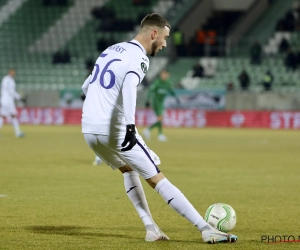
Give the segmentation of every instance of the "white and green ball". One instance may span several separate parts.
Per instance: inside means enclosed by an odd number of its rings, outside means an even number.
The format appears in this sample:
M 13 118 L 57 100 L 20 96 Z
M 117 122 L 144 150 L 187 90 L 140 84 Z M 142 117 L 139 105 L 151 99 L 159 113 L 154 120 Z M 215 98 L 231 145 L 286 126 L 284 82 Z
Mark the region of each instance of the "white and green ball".
M 232 230 L 235 227 L 237 219 L 235 210 L 229 205 L 227 204 L 221 203 L 217 203 L 212 205 L 207 209 L 207 210 L 205 214 L 205 221 L 213 227 L 223 232 L 228 232 Z

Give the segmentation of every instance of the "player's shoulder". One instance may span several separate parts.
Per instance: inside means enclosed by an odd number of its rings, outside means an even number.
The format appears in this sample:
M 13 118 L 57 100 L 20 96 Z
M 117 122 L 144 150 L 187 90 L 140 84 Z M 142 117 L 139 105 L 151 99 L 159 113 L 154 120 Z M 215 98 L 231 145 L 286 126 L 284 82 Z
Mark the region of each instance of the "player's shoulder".
M 149 59 L 146 54 L 146 52 L 142 45 L 136 41 L 134 40 L 130 41 L 124 42 L 122 44 L 125 46 L 130 53 L 130 57 L 133 59 L 142 59 L 145 63 L 149 64 Z
M 111 51 L 118 52 L 120 54 L 125 54 L 126 50 L 127 51 L 126 47 L 125 47 L 123 42 L 119 43 L 113 44 L 106 49 L 106 52 Z
M 2 79 L 3 82 L 8 82 L 13 80 L 13 78 L 9 75 L 5 75 Z
M 130 41 L 128 42 L 122 42 L 114 44 L 108 47 L 103 53 L 105 54 L 111 52 L 109 51 L 113 52 L 114 56 L 117 53 L 121 57 L 123 57 L 123 59 L 128 58 L 129 62 L 130 61 L 137 59 L 142 59 L 146 61 L 144 62 L 149 62 L 149 60 L 144 51 L 145 51 L 143 47 L 139 44 Z

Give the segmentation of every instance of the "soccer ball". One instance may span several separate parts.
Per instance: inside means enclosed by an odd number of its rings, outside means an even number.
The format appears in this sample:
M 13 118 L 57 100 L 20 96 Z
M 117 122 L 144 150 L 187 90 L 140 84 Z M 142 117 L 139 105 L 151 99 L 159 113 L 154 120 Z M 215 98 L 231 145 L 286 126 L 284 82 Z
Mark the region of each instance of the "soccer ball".
M 205 221 L 213 227 L 223 232 L 228 232 L 232 230 L 235 227 L 237 218 L 236 215 L 235 211 L 230 205 L 222 203 L 217 203 L 212 205 L 207 209 L 207 210 L 205 214 Z

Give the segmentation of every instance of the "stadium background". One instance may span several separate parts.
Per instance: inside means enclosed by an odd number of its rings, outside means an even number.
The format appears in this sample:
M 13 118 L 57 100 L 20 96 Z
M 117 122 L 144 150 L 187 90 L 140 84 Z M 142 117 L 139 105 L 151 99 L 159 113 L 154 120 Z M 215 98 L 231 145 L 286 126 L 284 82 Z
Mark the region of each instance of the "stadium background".
M 213 248 L 232 249 L 299 249 L 299 242 L 274 244 L 274 236 L 292 235 L 299 241 L 299 170 L 300 128 L 299 73 L 299 64 L 295 70 L 286 69 L 285 60 L 287 53 L 279 50 L 282 37 L 286 38 L 295 52 L 299 51 L 299 30 L 297 14 L 298 1 L 284 0 L 143 0 L 0 0 L 0 72 L 3 77 L 9 68 L 14 67 L 17 71 L 16 81 L 18 90 L 27 100 L 18 103 L 21 128 L 27 135 L 23 139 L 15 138 L 10 125 L 6 124 L 0 131 L 0 249 L 180 249 L 209 249 Z M 92 166 L 94 155 L 85 142 L 80 131 L 81 105 L 81 86 L 105 42 L 131 40 L 137 31 L 138 20 L 146 13 L 155 11 L 162 14 L 171 22 L 173 34 L 176 27 L 184 34 L 184 56 L 178 56 L 172 35 L 168 42 L 168 48 L 153 58 L 146 79 L 138 90 L 137 124 L 140 130 L 154 119 L 153 113 L 144 107 L 146 90 L 161 69 L 167 67 L 170 71 L 172 81 L 181 101 L 181 107 L 176 106 L 172 98 L 166 99 L 165 133 L 169 140 L 166 144 L 157 141 L 154 133 L 147 145 L 157 153 L 162 161 L 161 170 L 186 196 L 203 216 L 210 204 L 221 202 L 231 204 L 237 213 L 237 227 L 232 231 L 240 237 L 236 245 L 213 246 L 202 244 L 199 232 L 167 206 L 151 188 L 143 184 L 153 217 L 170 238 L 170 242 L 145 243 L 143 227 L 124 191 L 122 176 L 104 165 L 97 167 Z M 215 69 L 214 77 L 193 77 L 193 68 L 199 62 L 212 65 Z M 262 44 L 263 55 L 259 65 L 252 65 L 249 52 L 256 39 Z M 251 79 L 249 90 L 242 91 L 237 79 L 242 69 L 246 69 Z M 277 23 L 292 11 L 295 15 L 293 28 L 278 30 Z M 195 32 L 211 28 L 213 39 L 197 45 Z M 274 77 L 272 91 L 265 91 L 262 82 L 266 70 L 271 70 Z M 269 240 L 262 242 L 261 236 L 267 236 Z M 100 12 L 100 19 L 95 17 Z
M 18 105 L 25 108 L 39 107 L 39 109 L 24 109 L 20 111 L 21 123 L 80 123 L 80 114 L 73 111 L 81 108 L 80 87 L 101 51 L 111 44 L 118 41 L 127 41 L 133 38 L 138 29 L 139 21 L 146 13 L 157 12 L 165 16 L 170 22 L 173 28 L 167 49 L 151 60 L 150 70 L 138 91 L 137 108 L 144 109 L 145 95 L 149 85 L 158 75 L 161 68 L 169 68 L 172 82 L 181 100 L 179 108 L 171 97 L 164 102 L 171 113 L 164 118 L 167 126 L 223 126 L 246 127 L 293 128 L 297 129 L 300 125 L 298 109 L 300 108 L 299 93 L 299 2 L 290 0 L 282 1 L 256 0 L 238 1 L 206 0 L 201 1 L 193 0 L 134 1 L 130 0 L 90 1 L 22 0 L 2 0 L 0 12 L 0 44 L 1 48 L 0 63 L 0 72 L 3 77 L 11 66 L 17 69 L 17 90 L 27 97 L 26 102 Z M 285 37 L 297 57 L 295 69 L 290 70 L 284 65 L 288 52 L 280 50 L 280 44 Z M 260 64 L 252 64 L 250 58 L 250 49 L 256 40 L 261 44 L 262 56 Z M 213 69 L 213 76 L 193 77 L 196 63 L 202 64 L 205 72 L 209 66 Z M 250 84 L 247 91 L 242 91 L 238 78 L 242 70 L 246 70 L 250 78 Z M 271 91 L 265 91 L 262 82 L 268 69 L 272 72 L 274 78 Z M 292 13 L 294 17 L 292 26 L 278 28 L 278 23 Z M 150 115 L 141 109 L 139 125 L 148 125 L 154 118 L 144 119 Z M 176 47 L 175 30 L 182 34 L 182 43 Z M 58 122 L 56 114 L 62 114 Z M 196 110 L 202 110 L 199 116 Z M 45 107 L 54 109 L 40 109 Z M 218 111 L 223 111 L 220 116 Z M 188 121 L 189 116 L 193 117 Z

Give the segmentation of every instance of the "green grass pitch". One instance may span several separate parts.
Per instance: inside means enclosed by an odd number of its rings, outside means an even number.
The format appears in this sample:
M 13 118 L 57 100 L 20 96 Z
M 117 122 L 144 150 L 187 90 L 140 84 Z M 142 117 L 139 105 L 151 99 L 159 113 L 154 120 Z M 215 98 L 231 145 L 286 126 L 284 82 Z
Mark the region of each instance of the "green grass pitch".
M 237 224 L 233 232 L 240 237 L 236 244 L 226 244 L 212 245 L 204 244 L 197 229 L 171 209 L 156 192 L 143 181 L 144 187 L 153 217 L 164 232 L 170 237 L 172 241 L 148 243 L 144 242 L 144 227 L 126 195 L 123 184 L 123 178 L 119 171 L 113 171 L 105 165 L 92 167 L 94 156 L 84 141 L 79 126 L 21 126 L 27 136 L 21 139 L 15 138 L 11 126 L 5 125 L 0 132 L 0 249 L 56 249 L 126 249 L 131 250 L 152 249 L 176 249 L 180 250 L 197 249 L 300 249 L 300 243 L 285 243 L 271 244 L 261 243 L 261 236 L 292 235 L 298 238 L 300 234 L 300 201 L 299 197 L 300 183 L 300 131 L 237 129 L 164 129 L 169 141 L 165 143 L 156 140 L 156 132 L 152 132 L 152 140 L 146 144 L 161 157 L 162 164 L 160 168 L 170 181 L 179 188 L 202 215 L 211 204 L 219 202 L 228 203 L 237 211 Z

